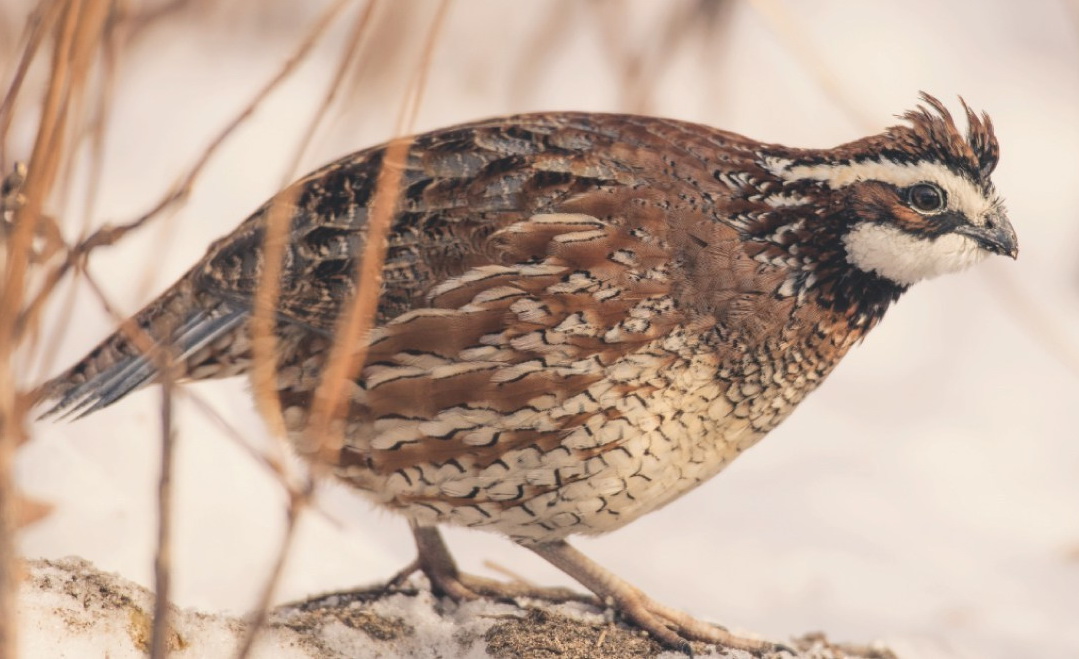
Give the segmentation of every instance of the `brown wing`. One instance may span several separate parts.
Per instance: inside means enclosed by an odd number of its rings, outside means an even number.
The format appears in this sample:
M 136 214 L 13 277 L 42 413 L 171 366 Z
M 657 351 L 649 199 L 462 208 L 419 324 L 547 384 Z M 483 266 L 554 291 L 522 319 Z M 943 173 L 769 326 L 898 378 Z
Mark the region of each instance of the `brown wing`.
M 440 282 L 480 265 L 503 263 L 507 255 L 491 252 L 491 234 L 541 213 L 582 211 L 614 223 L 625 223 L 621 191 L 632 188 L 634 204 L 656 206 L 685 200 L 698 206 L 723 201 L 701 194 L 702 186 L 723 189 L 715 177 L 717 166 L 753 170 L 756 143 L 738 136 L 676 121 L 621 115 L 558 113 L 499 118 L 417 136 L 410 149 L 390 236 L 379 307 L 379 323 L 426 304 L 425 295 Z M 385 149 L 380 147 L 355 153 L 305 177 L 280 197 L 293 200 L 294 209 L 282 280 L 280 311 L 285 318 L 329 332 L 343 304 L 355 294 L 356 257 L 362 253 L 367 219 Z M 264 223 L 270 202 L 211 250 L 197 271 L 201 287 L 247 307 L 260 280 Z
M 583 115 L 539 115 L 480 123 L 419 136 L 411 147 L 390 235 L 378 319 L 381 323 L 407 310 L 426 305 L 425 296 L 432 287 L 475 266 L 499 262 L 500 255 L 491 252 L 488 238 L 499 229 L 552 210 L 581 193 L 630 185 L 640 178 L 620 159 L 612 136 L 604 133 Z M 279 303 L 282 316 L 319 330 L 330 331 L 343 305 L 355 294 L 358 255 L 362 254 L 369 209 L 385 150 L 381 147 L 356 153 L 311 174 L 279 197 L 293 200 L 293 211 Z M 202 286 L 225 298 L 249 304 L 261 278 L 263 229 L 273 200 L 210 251 L 198 273 Z

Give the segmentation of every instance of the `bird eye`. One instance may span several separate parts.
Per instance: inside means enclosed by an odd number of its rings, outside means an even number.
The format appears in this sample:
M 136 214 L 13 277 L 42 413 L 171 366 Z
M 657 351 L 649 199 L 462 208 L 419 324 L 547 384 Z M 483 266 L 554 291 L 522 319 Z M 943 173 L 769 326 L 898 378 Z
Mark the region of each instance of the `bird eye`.
M 911 187 L 908 192 L 909 205 L 914 209 L 922 213 L 933 213 L 938 212 L 944 209 L 946 203 L 946 199 L 944 191 L 934 184 L 928 183 L 920 183 Z

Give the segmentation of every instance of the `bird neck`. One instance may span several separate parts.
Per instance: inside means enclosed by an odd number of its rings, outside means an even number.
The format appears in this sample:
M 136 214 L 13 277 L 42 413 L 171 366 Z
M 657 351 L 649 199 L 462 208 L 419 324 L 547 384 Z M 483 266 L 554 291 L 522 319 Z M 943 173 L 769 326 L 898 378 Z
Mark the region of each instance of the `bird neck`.
M 844 215 L 845 211 L 822 213 L 817 205 L 807 203 L 773 208 L 759 214 L 741 228 L 747 251 L 758 262 L 784 269 L 788 274 L 776 291 L 779 297 L 794 297 L 801 303 L 811 301 L 828 311 L 840 315 L 855 329 L 866 331 L 877 323 L 891 304 L 897 300 L 908 287 L 874 273 L 861 270 L 849 261 L 843 237 L 854 219 Z

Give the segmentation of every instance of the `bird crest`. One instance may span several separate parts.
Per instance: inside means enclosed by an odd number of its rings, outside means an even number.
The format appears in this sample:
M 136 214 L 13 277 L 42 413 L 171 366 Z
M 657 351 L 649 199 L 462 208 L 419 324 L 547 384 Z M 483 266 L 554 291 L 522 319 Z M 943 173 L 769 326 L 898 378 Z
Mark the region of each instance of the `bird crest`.
M 965 135 L 959 130 L 952 115 L 942 102 L 933 96 L 923 92 L 921 97 L 925 104 L 898 116 L 909 124 L 890 127 L 884 135 L 893 143 L 892 147 L 922 160 L 927 156 L 947 165 L 958 173 L 964 172 L 975 175 L 977 181 L 986 182 L 999 161 L 999 147 L 992 122 L 986 113 L 979 115 L 960 97 L 967 120 L 967 131 Z

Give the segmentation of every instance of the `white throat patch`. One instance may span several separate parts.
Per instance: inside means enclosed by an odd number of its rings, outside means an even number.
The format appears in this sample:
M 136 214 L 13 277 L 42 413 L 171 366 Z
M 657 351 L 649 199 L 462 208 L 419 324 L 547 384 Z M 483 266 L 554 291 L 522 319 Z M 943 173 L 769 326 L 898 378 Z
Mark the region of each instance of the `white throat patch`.
M 844 238 L 848 261 L 856 267 L 866 272 L 873 272 L 896 283 L 908 286 L 918 281 L 962 270 L 979 262 L 987 256 L 987 252 L 969 237 L 952 233 L 933 239 L 919 238 L 904 232 L 896 227 L 872 223 L 862 223 L 855 226 Z

